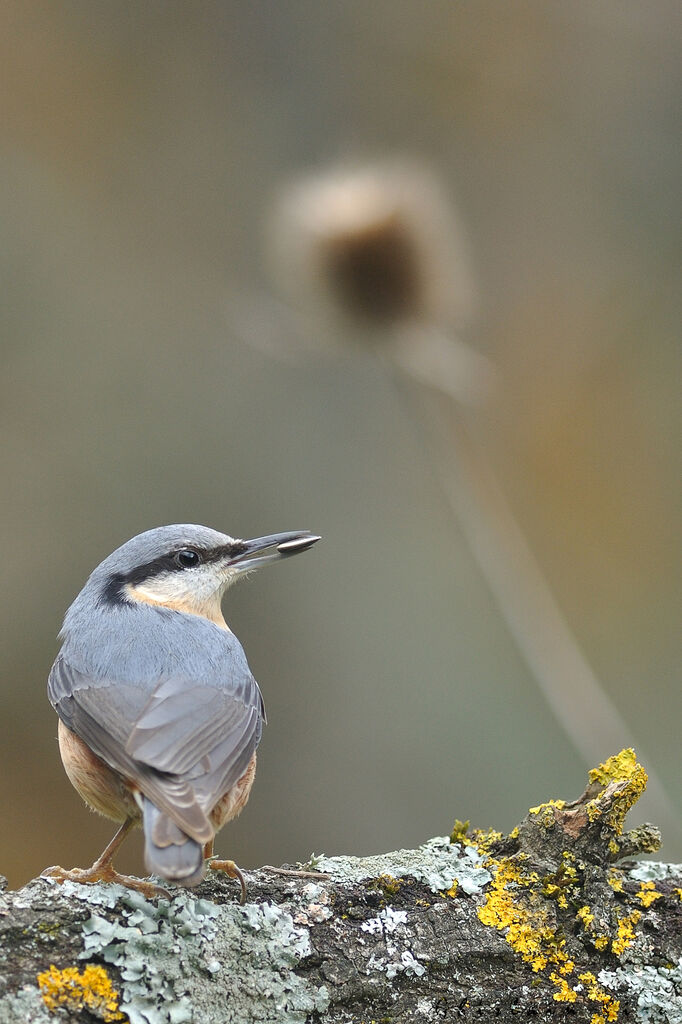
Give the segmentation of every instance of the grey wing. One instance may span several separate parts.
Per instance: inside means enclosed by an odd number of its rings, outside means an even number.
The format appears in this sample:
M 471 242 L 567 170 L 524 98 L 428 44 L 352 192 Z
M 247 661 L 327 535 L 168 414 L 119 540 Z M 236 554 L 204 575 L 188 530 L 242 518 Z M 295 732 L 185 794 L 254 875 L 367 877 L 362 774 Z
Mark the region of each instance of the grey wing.
M 242 776 L 260 740 L 264 715 L 261 694 L 252 676 L 242 676 L 232 688 L 201 685 L 182 677 L 165 678 L 150 692 L 122 681 L 93 678 L 75 669 L 60 655 L 49 676 L 48 695 L 64 724 L 81 738 L 98 756 L 136 786 L 187 833 L 199 842 L 208 842 L 214 834 L 207 816 L 215 804 Z

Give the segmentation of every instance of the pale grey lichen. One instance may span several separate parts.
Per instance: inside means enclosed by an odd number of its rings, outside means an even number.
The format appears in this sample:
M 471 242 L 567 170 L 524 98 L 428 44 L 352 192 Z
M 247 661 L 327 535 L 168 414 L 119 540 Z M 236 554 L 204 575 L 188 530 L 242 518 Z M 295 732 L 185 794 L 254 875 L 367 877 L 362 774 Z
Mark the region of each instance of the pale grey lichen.
M 645 966 L 618 968 L 613 971 L 602 970 L 597 977 L 601 984 L 617 993 L 626 993 L 636 999 L 637 1013 L 638 1020 L 646 1024 L 682 1024 L 682 957 L 673 968 Z
M 426 972 L 426 968 L 414 953 L 409 944 L 409 936 L 407 932 L 408 912 L 387 906 L 376 916 L 361 923 L 361 930 L 371 935 L 383 935 L 387 956 L 383 957 L 373 951 L 366 963 L 366 969 L 368 973 L 374 970 L 384 972 L 389 980 L 403 972 L 408 976 L 420 977 Z
M 396 911 L 390 907 L 386 907 L 381 911 L 377 917 L 369 919 L 361 923 L 361 930 L 374 934 L 384 933 L 389 934 L 393 933 L 399 925 L 403 925 L 407 923 L 407 912 L 400 910 Z
M 119 900 L 124 900 L 132 891 L 121 885 L 110 883 L 104 885 L 100 884 L 81 884 L 67 880 L 60 884 L 59 892 L 65 896 L 83 901 L 89 905 L 96 905 L 106 908 L 113 909 Z M 47 882 L 55 887 L 57 883 L 48 878 Z
M 295 924 L 312 925 L 320 923 L 331 918 L 333 913 L 330 907 L 330 897 L 328 892 L 323 886 L 310 882 L 301 889 L 301 902 L 298 909 L 293 918 Z
M 139 893 L 119 886 L 85 886 L 67 882 L 61 890 L 65 895 L 81 900 L 92 909 L 83 927 L 83 960 L 99 959 L 116 967 L 120 977 L 120 1009 L 127 1014 L 131 1024 L 188 1024 L 199 1020 L 208 1024 L 236 1024 L 253 1019 L 272 1024 L 303 1024 L 311 1013 L 325 1011 L 330 997 L 325 986 L 317 987 L 290 969 L 311 953 L 308 929 L 297 927 L 287 912 L 272 904 L 218 905 L 182 892 L 169 901 L 162 898 L 152 903 Z M 24 1000 L 34 1016 L 0 1004 L 0 1024 L 28 1020 L 41 1024 L 49 1020 L 37 989 L 28 989 L 10 998 Z M 100 911 L 115 908 L 123 913 L 113 922 Z
M 682 864 L 667 864 L 657 861 L 640 861 L 637 866 L 629 871 L 629 875 L 632 879 L 640 881 L 659 881 L 671 877 L 682 877 Z
M 436 1017 L 436 1011 L 431 1001 L 425 998 L 422 998 L 417 1001 L 416 1008 L 418 1019 L 427 1021 L 428 1020 L 434 1020 Z
M 317 987 L 291 969 L 312 952 L 308 930 L 295 925 L 290 914 L 277 906 L 265 903 L 241 907 L 230 905 L 222 908 L 216 937 L 211 944 L 214 953 L 221 963 L 228 965 L 228 977 L 222 977 L 217 993 L 210 993 L 208 1002 L 203 1004 L 203 1017 L 197 1005 L 197 1019 L 235 1024 L 252 1019 L 282 1024 L 302 1024 L 312 1012 L 323 1012 L 329 1004 L 329 992 L 324 985 Z
M 398 951 L 394 948 L 389 948 L 389 958 L 380 957 L 373 953 L 367 963 L 367 972 L 369 973 L 373 970 L 377 970 L 386 974 L 387 978 L 391 980 L 403 972 L 408 976 L 420 977 L 426 973 L 426 968 L 413 953 L 409 948 Z
M 133 890 L 122 890 L 120 897 L 126 924 L 115 923 L 94 912 L 83 926 L 84 948 L 79 957 L 88 960 L 95 956 L 118 967 L 122 981 L 122 995 L 120 1007 L 129 1017 L 131 1024 L 188 1024 L 193 1020 L 192 976 L 211 977 L 215 972 L 211 969 L 214 958 L 208 945 L 215 935 L 220 908 L 205 900 L 193 899 L 183 892 L 170 902 L 162 899 L 155 905 Z M 96 897 L 95 906 L 102 902 Z
M 327 873 L 337 882 L 356 882 L 385 875 L 396 877 L 409 876 L 427 884 L 433 892 L 448 891 L 456 880 L 463 892 L 472 895 L 478 893 L 492 878 L 490 872 L 481 866 L 484 858 L 472 847 L 463 848 L 446 837 L 433 837 L 417 849 L 395 851 L 388 854 L 364 857 L 346 856 L 315 856 L 311 862 L 317 870 Z
M 411 975 L 419 977 L 425 974 L 426 969 L 413 954 L 410 950 L 406 950 L 401 953 L 401 961 L 403 969 L 408 976 Z
M 47 1009 L 42 999 L 40 991 L 37 987 L 26 986 L 15 993 L 6 995 L 0 999 L 0 1024 L 23 1024 L 23 1022 L 30 1022 L 30 1024 L 54 1024 L 54 1018 Z

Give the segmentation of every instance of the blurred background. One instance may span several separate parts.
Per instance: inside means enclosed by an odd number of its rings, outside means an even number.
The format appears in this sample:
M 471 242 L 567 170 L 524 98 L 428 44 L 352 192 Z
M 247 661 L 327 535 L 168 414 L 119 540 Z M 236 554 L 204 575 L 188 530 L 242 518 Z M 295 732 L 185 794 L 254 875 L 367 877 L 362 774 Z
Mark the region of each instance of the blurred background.
M 111 824 L 88 813 L 62 772 L 45 684 L 64 611 L 95 564 L 131 535 L 164 522 L 198 522 L 240 536 L 309 528 L 325 537 L 312 553 L 255 576 L 227 595 L 225 610 L 264 692 L 269 717 L 250 806 L 221 836 L 217 849 L 245 867 L 306 859 L 311 852 L 366 853 L 411 846 L 450 830 L 455 817 L 507 830 L 542 799 L 579 796 L 588 764 L 541 694 L 441 487 L 443 460 L 404 390 L 354 322 L 332 326 L 309 295 L 279 292 L 268 251 L 273 204 L 287 182 L 340 161 L 410 156 L 428 164 L 458 208 L 462 265 L 477 299 L 444 327 L 495 365 L 495 389 L 467 412 L 468 422 L 580 645 L 630 735 L 640 741 L 670 799 L 664 858 L 680 860 L 680 540 L 680 244 L 679 219 L 682 21 L 677 3 L 591 2 L 343 2 L 140 4 L 5 1 L 1 8 L 0 220 L 2 489 L 2 714 L 0 720 L 0 869 L 15 887 L 50 864 L 89 865 L 113 832 Z M 120 858 L 120 868 L 142 871 L 138 838 Z M 650 816 L 645 795 L 632 821 Z M 590 729 L 590 706 L 576 708 Z

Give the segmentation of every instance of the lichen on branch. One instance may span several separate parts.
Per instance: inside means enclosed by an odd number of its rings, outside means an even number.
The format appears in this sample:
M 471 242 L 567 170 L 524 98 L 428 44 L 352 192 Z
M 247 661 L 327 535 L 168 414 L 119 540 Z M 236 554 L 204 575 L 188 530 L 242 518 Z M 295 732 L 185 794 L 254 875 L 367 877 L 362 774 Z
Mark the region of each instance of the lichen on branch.
M 237 888 L 229 879 L 211 876 L 196 890 L 153 900 L 116 885 L 84 885 L 37 879 L 18 892 L 0 894 L 0 1024 L 53 1024 L 60 1019 L 148 1024 L 229 1024 L 253 1019 L 274 1024 L 445 1021 L 510 1023 L 530 1014 L 537 1023 L 570 1019 L 577 1024 L 682 1024 L 682 865 L 615 860 L 657 848 L 658 833 L 651 825 L 625 831 L 625 816 L 646 786 L 646 772 L 627 749 L 591 771 L 584 794 L 574 802 L 554 798 L 532 809 L 508 836 L 457 821 L 450 835 L 431 839 L 418 848 L 369 857 L 314 857 L 306 867 L 324 873 L 318 878 L 276 874 L 266 869 L 248 873 L 249 903 L 239 907 Z

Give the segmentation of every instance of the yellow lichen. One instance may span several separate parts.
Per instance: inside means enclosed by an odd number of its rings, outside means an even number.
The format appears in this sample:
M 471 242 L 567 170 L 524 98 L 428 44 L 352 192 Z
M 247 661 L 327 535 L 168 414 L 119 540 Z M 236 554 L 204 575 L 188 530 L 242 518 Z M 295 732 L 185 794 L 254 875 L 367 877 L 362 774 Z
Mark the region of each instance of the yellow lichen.
M 492 847 L 502 839 L 502 833 L 492 828 L 487 830 L 475 830 L 472 836 L 472 839 L 467 841 L 468 845 L 474 846 L 482 855 L 486 855 L 490 853 Z
M 505 858 L 496 858 L 491 851 L 501 838 L 500 833 L 475 831 L 469 841 L 486 859 L 486 865 L 493 875 L 484 904 L 478 911 L 480 922 L 504 933 L 506 941 L 536 975 L 543 974 L 554 986 L 553 999 L 558 1002 L 584 1002 L 593 1004 L 592 1024 L 610 1024 L 618 1019 L 620 1002 L 599 984 L 591 972 L 579 973 L 579 984 L 572 980 L 579 969 L 567 953 L 566 941 L 556 923 L 557 917 L 565 923 L 569 906 L 579 907 L 574 916 L 590 934 L 595 947 L 599 951 L 610 949 L 619 956 L 635 941 L 635 926 L 642 915 L 639 910 L 619 919 L 615 936 L 593 934 L 595 912 L 584 902 L 583 877 L 586 867 L 569 851 L 564 851 L 560 865 L 554 873 L 541 877 L 525 865 L 529 855 L 521 853 Z M 644 790 L 647 780 L 646 772 L 636 761 L 634 751 L 627 748 L 590 772 L 590 784 L 609 791 L 584 804 L 590 822 L 601 818 L 608 830 L 604 837 L 612 854 L 620 853 L 621 843 L 615 838 L 622 834 L 625 815 Z M 565 801 L 551 800 L 529 810 L 545 828 L 553 827 Z M 644 907 L 662 896 L 651 883 L 642 886 L 638 896 Z M 615 893 L 623 893 L 623 872 L 611 868 L 606 879 Z M 457 822 L 454 835 L 463 836 Z M 676 893 L 682 901 L 682 888 Z
M 535 807 L 529 808 L 529 813 L 537 815 L 539 814 L 547 808 L 555 807 L 561 809 L 565 807 L 566 801 L 561 799 L 557 800 L 551 799 Z
M 579 979 L 586 987 L 587 999 L 602 1005 L 603 1012 L 593 1014 L 590 1024 L 604 1024 L 608 1021 L 617 1021 L 620 1001 L 615 999 L 600 986 L 593 972 L 585 972 L 579 975 Z
M 602 1012 L 593 1014 L 590 1021 L 590 1024 L 608 1024 L 608 1022 L 614 1022 L 618 1020 L 618 1014 L 620 1006 L 620 1000 L 613 1000 L 610 1006 L 605 1006 Z
M 590 1024 L 608 1024 L 608 1022 L 614 1022 L 618 1020 L 618 1015 L 620 1007 L 620 1000 L 613 1000 L 609 995 L 610 1004 L 603 1007 L 603 1012 L 593 1014 L 591 1018 Z
M 372 882 L 374 888 L 380 889 L 384 893 L 389 896 L 394 896 L 400 891 L 401 885 L 400 881 L 391 875 L 386 873 L 378 876 Z
M 455 899 L 457 893 L 458 887 L 458 881 L 454 880 L 451 886 L 447 891 L 447 895 Z
M 575 858 L 564 850 L 562 862 L 557 871 L 553 875 L 544 876 L 543 881 L 544 885 L 542 891 L 543 895 L 556 901 L 557 906 L 563 910 L 568 910 L 569 901 L 578 898 L 579 876 L 573 862 Z
M 682 888 L 676 888 L 674 891 L 677 896 L 680 900 L 682 903 Z
M 585 905 L 578 910 L 576 916 L 582 923 L 585 929 L 594 921 L 594 914 L 590 910 L 589 906 Z
M 612 756 L 603 763 L 589 771 L 589 783 L 597 782 L 605 786 L 612 782 L 616 782 L 628 780 L 636 776 L 639 770 L 643 771 L 636 761 L 635 751 L 631 748 L 625 748 L 618 754 Z
M 636 894 L 636 898 L 640 901 L 643 907 L 648 908 L 657 900 L 662 898 L 663 894 L 655 890 L 655 884 L 652 880 L 648 882 L 642 882 L 640 885 L 640 891 Z
M 73 1013 L 86 1009 L 98 1014 L 106 1022 L 123 1021 L 127 1018 L 119 1009 L 119 996 L 104 968 L 96 965 L 87 965 L 82 972 L 76 967 L 58 969 L 52 964 L 48 970 L 38 975 L 37 979 L 45 1006 L 52 1012 L 62 1007 Z
M 524 867 L 529 855 L 518 852 L 514 857 L 497 858 L 491 854 L 491 848 L 499 839 L 499 833 L 474 832 L 471 840 L 486 860 L 486 865 L 493 874 L 484 905 L 477 911 L 481 922 L 505 934 L 506 941 L 536 975 L 543 974 L 554 986 L 553 999 L 558 1002 L 584 1002 L 596 1004 L 591 1024 L 609 1024 L 618 1020 L 619 1002 L 588 972 L 579 976 L 587 988 L 583 994 L 582 985 L 569 981 L 578 969 L 566 950 L 566 940 L 558 934 L 551 899 L 559 912 L 566 911 L 570 904 L 576 905 L 582 892 L 582 875 L 586 867 L 569 850 L 564 851 L 561 863 L 555 873 L 542 877 Z M 608 813 L 595 799 L 592 820 L 603 815 L 606 823 L 617 836 L 621 833 L 625 815 L 646 784 L 646 773 L 636 762 L 632 751 L 624 751 L 590 773 L 590 781 L 608 785 L 613 782 L 623 782 L 622 786 L 612 786 Z M 617 935 L 612 941 L 608 935 L 597 935 L 593 940 L 596 950 L 606 950 L 610 943 L 614 953 L 621 954 L 634 940 L 634 926 L 641 915 L 637 911 L 619 921 Z M 565 806 L 563 801 L 553 800 L 529 810 L 546 827 L 554 826 L 556 810 Z M 587 904 L 576 911 L 576 917 L 586 930 L 591 929 L 595 916 Z M 617 893 L 623 889 L 622 873 L 613 869 L 608 881 Z
M 557 937 L 555 929 L 551 926 L 548 911 L 539 887 L 539 878 L 536 872 L 524 872 L 517 858 L 487 862 L 496 871 L 484 906 L 478 910 L 479 919 L 485 924 L 505 932 L 506 940 L 536 974 L 548 968 L 553 968 L 549 976 L 557 990 L 555 997 L 570 1002 L 572 990 L 562 975 L 572 974 L 576 966 L 565 951 L 565 939 Z
M 613 890 L 618 893 L 623 892 L 623 873 L 618 869 L 611 869 L 608 874 L 607 879 L 608 883 Z
M 592 972 L 586 972 L 579 975 L 579 980 L 587 985 L 587 995 L 590 1000 L 604 1004 L 610 1003 L 611 999 L 610 995 L 600 986 L 595 976 Z
M 575 856 L 569 851 L 562 851 L 562 863 L 559 870 L 563 878 L 573 881 L 577 881 L 578 877 L 578 872 L 575 866 Z M 584 864 L 580 863 L 581 869 L 584 869 Z
M 602 810 L 595 799 L 587 803 L 585 808 L 588 818 L 591 823 L 600 818 L 602 814 Z
M 647 773 L 637 761 L 633 748 L 626 748 L 618 754 L 611 757 L 597 768 L 589 771 L 590 784 L 597 783 L 605 787 L 612 783 L 624 783 L 622 787 L 613 794 L 613 804 L 607 816 L 607 822 L 617 835 L 622 834 L 624 820 L 627 813 L 645 790 L 647 782 Z M 616 843 L 612 853 L 618 853 L 618 847 Z
M 477 912 L 481 922 L 500 931 L 506 930 L 506 940 L 519 955 L 537 971 L 543 968 L 548 961 L 557 964 L 566 960 L 567 956 L 555 959 L 558 950 L 549 948 L 554 942 L 554 934 L 548 923 L 544 909 L 540 907 L 533 908 L 521 898 L 521 891 L 529 882 L 523 876 L 520 865 L 511 859 L 496 862 L 497 870 L 484 904 Z
M 565 979 L 561 977 L 552 971 L 550 978 L 558 989 L 553 995 L 553 999 L 558 1002 L 575 1002 L 577 999 L 577 994 L 568 984 Z
M 549 978 L 555 987 L 553 999 L 560 1002 L 576 1002 L 578 994 L 565 978 L 576 970 L 576 966 L 565 950 L 565 942 L 550 925 L 546 907 L 542 898 L 559 887 L 546 880 L 541 890 L 537 872 L 524 872 L 518 857 L 504 860 L 488 859 L 488 867 L 495 872 L 484 906 L 479 909 L 478 916 L 482 923 L 505 932 L 506 940 L 536 974 L 550 968 Z M 591 985 L 587 993 L 587 1000 L 600 1004 L 600 1013 L 593 1016 L 601 1019 L 603 1024 L 617 1020 L 619 1002 L 603 989 L 591 974 Z M 573 863 L 574 857 L 566 851 L 558 874 L 573 884 L 577 878 L 577 871 Z M 577 914 L 586 927 L 594 917 L 586 905 Z M 609 940 L 605 937 L 596 941 L 597 948 L 605 948 Z M 587 981 L 587 975 L 580 980 Z
M 450 836 L 450 843 L 453 844 L 457 843 L 463 845 L 472 845 L 470 840 L 466 837 L 470 826 L 470 821 L 461 821 L 460 819 L 456 819 Z
M 636 925 L 641 917 L 640 911 L 635 910 L 629 915 L 619 919 L 617 929 L 617 938 L 612 941 L 611 945 L 611 949 L 613 953 L 619 956 L 634 942 L 635 936 L 634 925 Z
M 537 817 L 544 828 L 549 829 L 554 827 L 556 823 L 556 819 L 555 808 L 560 810 L 564 807 L 566 802 L 563 800 L 550 800 L 542 804 L 529 809 L 529 813 Z

